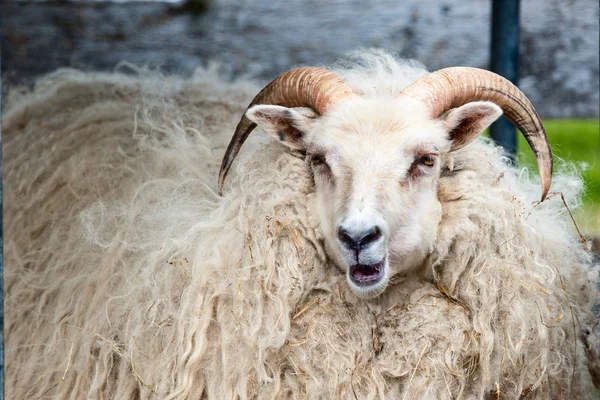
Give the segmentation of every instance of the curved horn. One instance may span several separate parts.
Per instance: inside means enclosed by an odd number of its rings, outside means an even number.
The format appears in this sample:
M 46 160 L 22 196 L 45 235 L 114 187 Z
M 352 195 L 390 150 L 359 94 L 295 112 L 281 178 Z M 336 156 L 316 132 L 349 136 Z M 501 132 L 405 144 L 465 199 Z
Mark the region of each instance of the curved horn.
M 424 102 L 428 108 L 432 118 L 437 118 L 450 109 L 458 107 L 473 101 L 491 101 L 501 107 L 506 117 L 520 130 L 535 154 L 542 185 L 542 202 L 546 197 L 551 186 L 552 174 L 552 154 L 543 125 L 539 116 L 531 103 L 519 89 L 509 81 L 499 75 L 482 69 L 465 67 L 451 67 L 434 72 L 421 78 L 400 93 L 399 97 L 406 96 Z
M 330 106 L 341 100 L 355 95 L 351 87 L 344 82 L 335 74 L 323 68 L 315 67 L 303 67 L 285 72 L 262 89 L 249 105 L 246 111 L 251 107 L 258 104 L 269 104 L 287 107 L 309 107 L 319 114 L 323 114 Z M 218 188 L 219 195 L 222 195 L 223 185 L 228 172 L 242 145 L 256 126 L 256 124 L 247 118 L 244 113 L 226 150 L 219 173 Z

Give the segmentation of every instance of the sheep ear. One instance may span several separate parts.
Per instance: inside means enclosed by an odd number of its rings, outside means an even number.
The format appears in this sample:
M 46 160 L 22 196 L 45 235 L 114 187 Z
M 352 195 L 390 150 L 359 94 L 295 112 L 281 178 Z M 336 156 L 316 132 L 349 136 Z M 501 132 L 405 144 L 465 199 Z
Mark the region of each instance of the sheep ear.
M 304 141 L 308 132 L 310 131 L 317 114 L 309 108 L 289 108 L 272 105 L 257 105 L 252 107 L 247 111 L 246 116 L 258 125 L 273 138 L 291 148 L 298 149 L 305 149 Z
M 465 146 L 477 137 L 499 117 L 502 115 L 502 108 L 491 102 L 480 101 L 469 103 L 450 111 L 447 115 L 444 122 L 446 128 L 452 141 L 451 151 L 457 150 Z

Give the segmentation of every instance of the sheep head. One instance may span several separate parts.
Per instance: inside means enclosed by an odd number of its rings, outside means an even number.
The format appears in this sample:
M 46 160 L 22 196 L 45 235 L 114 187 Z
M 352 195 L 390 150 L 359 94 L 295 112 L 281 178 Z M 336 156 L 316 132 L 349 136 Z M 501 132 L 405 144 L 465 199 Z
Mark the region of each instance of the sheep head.
M 519 89 L 503 78 L 487 71 L 471 68 L 448 68 L 425 76 L 394 97 L 363 98 L 355 94 L 352 89 L 334 74 L 321 68 L 308 67 L 290 71 L 270 83 L 254 100 L 241 120 L 224 158 L 219 179 L 220 192 L 229 167 L 244 141 L 255 126 L 259 125 L 274 138 L 288 147 L 305 151 L 314 175 L 317 209 L 328 255 L 346 273 L 348 284 L 360 296 L 373 297 L 383 293 L 393 275 L 408 272 L 422 264 L 433 247 L 442 213 L 437 193 L 442 157 L 467 145 L 503 113 L 515 124 L 524 135 L 535 153 L 543 186 L 542 199 L 547 195 L 551 183 L 552 157 L 542 124 L 532 105 Z

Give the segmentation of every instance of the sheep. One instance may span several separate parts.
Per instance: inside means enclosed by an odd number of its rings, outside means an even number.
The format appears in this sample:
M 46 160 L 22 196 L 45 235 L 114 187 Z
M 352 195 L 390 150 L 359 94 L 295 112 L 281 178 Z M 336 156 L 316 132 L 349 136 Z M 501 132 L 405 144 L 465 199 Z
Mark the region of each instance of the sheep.
M 11 92 L 3 121 L 4 144 L 6 327 L 7 398 L 402 398 L 592 398 L 596 393 L 586 368 L 594 322 L 589 312 L 597 294 L 591 283 L 597 276 L 589 255 L 573 233 L 564 206 L 556 196 L 533 206 L 539 198 L 539 181 L 508 164 L 500 149 L 477 135 L 500 113 L 496 104 L 485 102 L 471 110 L 484 114 L 464 147 L 450 151 L 451 142 L 440 133 L 447 119 L 428 121 L 416 106 L 405 112 L 389 106 L 404 89 L 429 73 L 421 66 L 379 51 L 361 52 L 328 69 L 351 89 L 344 93 L 360 110 L 344 115 L 307 107 L 281 109 L 276 104 L 248 105 L 259 88 L 248 82 L 225 83 L 214 70 L 198 70 L 191 79 L 161 77 L 147 71 L 105 74 L 62 70 L 39 81 L 31 93 Z M 278 142 L 302 136 L 302 126 L 355 117 L 363 128 L 378 128 L 368 112 L 414 120 L 432 130 L 418 137 L 430 137 L 437 149 L 431 160 L 420 157 L 419 173 L 429 187 L 414 212 L 420 241 L 413 260 L 401 266 L 393 259 L 378 267 L 387 279 L 350 280 L 342 239 L 324 224 L 341 198 L 325 193 L 329 172 L 319 176 L 331 157 L 300 148 L 288 150 Z M 278 140 L 268 142 L 251 136 L 221 198 L 214 181 L 220 175 L 220 187 L 241 143 L 229 140 L 237 117 L 246 114 Z M 577 205 L 582 187 L 577 175 L 566 166 L 553 176 L 553 191 L 563 193 L 568 204 Z M 276 130 L 272 122 L 289 113 L 295 123 Z M 380 226 L 378 241 L 393 228 Z M 549 192 L 549 174 L 542 181 L 545 193 Z M 242 117 L 241 129 L 253 126 Z

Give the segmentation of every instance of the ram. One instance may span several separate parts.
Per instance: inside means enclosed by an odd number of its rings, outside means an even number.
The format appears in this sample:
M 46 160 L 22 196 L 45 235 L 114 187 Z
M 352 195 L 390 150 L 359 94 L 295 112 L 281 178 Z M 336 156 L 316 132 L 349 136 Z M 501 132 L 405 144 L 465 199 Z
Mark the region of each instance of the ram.
M 258 88 L 247 82 L 225 83 L 212 72 L 199 70 L 191 79 L 164 78 L 142 70 L 133 75 L 62 71 L 42 79 L 31 93 L 12 92 L 4 119 L 6 298 L 6 388 L 8 398 L 449 398 L 592 398 L 595 393 L 595 320 L 590 310 L 598 294 L 592 283 L 597 277 L 589 254 L 572 231 L 568 213 L 556 192 L 561 192 L 567 203 L 576 204 L 582 190 L 580 180 L 566 170 L 552 173 L 552 155 L 540 120 L 526 97 L 506 80 L 483 70 L 453 67 L 429 74 L 423 67 L 379 51 L 363 51 L 330 68 L 306 67 L 289 71 L 269 84 L 251 101 Z M 539 181 L 511 165 L 496 146 L 477 136 L 503 113 L 515 123 L 528 140 L 538 161 L 543 201 L 539 202 Z M 265 143 L 248 136 L 257 125 L 277 140 Z M 245 141 L 247 149 L 226 187 L 225 178 Z M 233 139 L 228 141 L 241 114 Z

